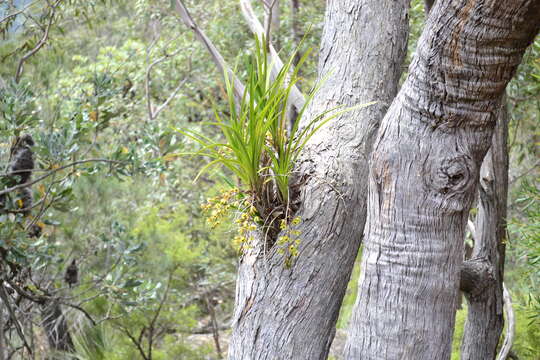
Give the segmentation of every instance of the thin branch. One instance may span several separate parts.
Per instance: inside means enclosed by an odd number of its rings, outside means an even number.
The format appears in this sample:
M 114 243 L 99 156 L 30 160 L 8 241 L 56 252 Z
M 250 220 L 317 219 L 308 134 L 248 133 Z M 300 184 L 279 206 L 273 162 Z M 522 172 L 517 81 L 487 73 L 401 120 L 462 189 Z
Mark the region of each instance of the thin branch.
M 0 24 L 8 20 L 13 17 L 15 17 L 20 14 L 24 12 L 29 8 L 34 5 L 39 1 L 37 0 L 30 3 L 23 8 L 17 11 L 6 16 L 0 20 Z
M 60 304 L 65 305 L 69 307 L 73 308 L 83 313 L 84 316 L 91 322 L 93 326 L 96 326 L 97 324 L 96 322 L 86 310 L 79 306 L 68 302 L 59 302 Z
M 33 354 L 32 350 L 27 341 L 21 325 L 15 314 L 14 310 L 12 308 L 5 290 L 3 283 L 0 283 L 0 299 L 4 304 L 9 313 L 11 318 L 12 318 L 12 322 L 24 346 L 30 354 Z
M 69 164 L 51 170 L 37 179 L 5 189 L 0 191 L 0 196 L 14 191 L 23 188 L 31 186 L 41 181 L 55 173 L 70 167 L 86 163 L 95 162 L 104 162 L 114 164 L 120 164 L 123 162 L 107 159 L 88 159 L 82 160 L 75 161 Z
M 537 161 L 531 168 L 516 176 L 512 178 L 509 182 L 509 184 L 513 184 L 514 183 L 521 178 L 531 173 L 532 172 L 537 170 L 540 166 L 540 161 Z
M 122 329 L 124 332 L 137 348 L 139 352 L 144 360 L 149 360 L 144 351 L 144 350 L 140 344 L 127 329 L 124 328 Z
M 173 275 L 175 270 L 169 272 L 167 284 L 164 294 L 154 315 L 149 325 L 148 342 L 148 356 L 151 360 L 152 356 L 153 339 L 155 324 L 158 319 L 166 300 L 167 300 L 169 293 Z M 141 335 L 143 333 L 141 330 Z
M 43 201 L 41 205 L 37 216 L 35 216 L 29 224 L 25 227 L 25 231 L 27 232 L 34 226 L 44 213 L 49 208 L 52 203 L 52 202 L 47 206 L 46 200 L 51 193 L 53 188 L 53 185 L 55 185 L 55 183 L 54 179 L 56 175 L 53 175 L 53 180 L 52 184 L 50 184 L 44 196 L 43 197 Z
M 7 279 L 4 279 L 5 282 L 9 284 L 12 289 L 16 291 L 18 295 L 32 302 L 37 303 L 41 305 L 50 300 L 50 297 L 43 295 L 32 294 L 24 290 L 16 283 L 11 280 Z
M 163 109 L 166 108 L 170 101 L 176 96 L 179 91 L 187 81 L 189 79 L 185 78 L 187 79 L 182 80 L 179 84 L 173 91 L 169 97 L 168 97 L 164 103 L 157 108 L 154 114 L 154 118 L 156 118 Z
M 211 319 L 212 334 L 213 336 L 217 354 L 219 360 L 223 358 L 219 337 L 219 326 L 213 305 L 212 305 L 208 295 L 208 293 L 204 295 L 204 300 L 206 304 L 207 309 L 210 315 Z
M 178 54 L 182 49 L 178 49 L 171 54 L 166 54 L 160 58 L 151 63 L 148 67 L 146 72 L 145 81 L 145 90 L 147 102 L 147 109 L 150 122 L 157 118 L 157 117 L 162 110 L 165 109 L 170 102 L 177 94 L 183 85 L 187 82 L 187 78 L 181 81 L 179 84 L 162 104 L 154 111 L 154 109 L 151 102 L 150 93 L 151 71 L 155 66 L 169 58 L 171 58 Z M 191 61 L 190 59 L 188 72 L 192 71 L 191 70 Z
M 202 42 L 210 53 L 214 61 L 214 62 L 222 73 L 227 73 L 228 77 L 234 82 L 234 90 L 238 100 L 242 98 L 245 88 L 244 84 L 241 81 L 232 71 L 217 48 L 196 23 L 187 9 L 182 0 L 175 0 L 175 10 L 181 18 L 182 22 L 194 32 L 197 39 Z
M 24 62 L 40 50 L 46 42 L 48 38 L 50 29 L 52 25 L 56 11 L 57 7 L 62 0 L 57 0 L 53 6 L 52 4 L 49 16 L 50 16 L 49 21 L 46 27 L 43 35 L 41 39 L 36 46 L 23 56 L 19 62 L 17 69 L 15 78 L 15 82 L 18 83 L 22 74 Z

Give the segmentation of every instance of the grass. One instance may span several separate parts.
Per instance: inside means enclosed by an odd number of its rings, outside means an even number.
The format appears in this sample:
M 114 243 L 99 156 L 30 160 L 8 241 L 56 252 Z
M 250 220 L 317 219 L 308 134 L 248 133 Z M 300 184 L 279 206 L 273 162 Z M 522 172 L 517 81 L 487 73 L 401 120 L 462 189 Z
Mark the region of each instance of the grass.
M 300 79 L 298 73 L 310 51 L 306 51 L 297 65 L 293 66 L 295 52 L 285 61 L 283 66 L 274 77 L 272 71 L 274 64 L 269 62 L 269 57 L 263 41 L 256 41 L 255 52 L 246 59 L 247 81 L 241 100 L 235 97 L 234 83 L 225 71 L 224 75 L 228 106 L 228 114 L 223 116 L 215 112 L 215 122 L 205 124 L 219 128 L 223 141 L 215 140 L 199 132 L 186 129 L 177 130 L 200 145 L 200 150 L 186 154 L 208 157 L 211 161 L 200 170 L 197 178 L 203 173 L 216 166 L 225 168 L 237 177 L 230 184 L 239 184 L 238 196 L 247 200 L 251 208 L 255 209 L 253 217 L 259 219 L 258 223 L 263 226 L 264 233 L 268 233 L 268 228 L 273 228 L 277 234 L 283 219 L 289 223 L 292 219 L 290 185 L 291 175 L 296 162 L 307 142 L 324 124 L 346 111 L 368 104 L 346 109 L 333 108 L 304 121 L 306 110 L 319 88 L 320 84 L 309 93 L 292 126 L 287 114 L 290 107 L 289 98 L 291 91 Z

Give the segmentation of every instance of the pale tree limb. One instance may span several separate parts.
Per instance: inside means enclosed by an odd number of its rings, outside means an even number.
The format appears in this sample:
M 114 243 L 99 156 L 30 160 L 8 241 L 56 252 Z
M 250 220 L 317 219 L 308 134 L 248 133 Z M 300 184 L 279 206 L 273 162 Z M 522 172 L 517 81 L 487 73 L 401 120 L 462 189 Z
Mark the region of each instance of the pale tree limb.
M 515 319 L 514 312 L 512 306 L 512 301 L 511 296 L 503 281 L 503 291 L 504 311 L 506 315 L 506 320 L 507 324 L 504 342 L 497 357 L 497 360 L 503 360 L 507 359 L 512 347 L 515 333 Z
M 251 5 L 251 0 L 239 0 L 241 10 L 249 28 L 257 37 L 262 42 L 263 38 L 265 38 L 267 42 L 269 57 L 269 59 L 272 65 L 272 71 L 271 76 L 274 78 L 283 67 L 283 63 L 273 45 L 269 42 L 270 32 L 270 26 L 265 30 L 263 26 L 258 19 Z M 295 84 L 291 90 L 289 98 L 290 102 L 297 110 L 301 110 L 305 103 L 305 97 Z M 272 8 L 274 5 L 274 1 L 268 5 L 269 13 L 270 18 L 272 15 Z
M 234 91 L 237 99 L 242 99 L 245 90 L 245 86 L 240 80 L 232 71 L 227 63 L 217 48 L 197 24 L 192 17 L 182 0 L 175 0 L 175 4 L 174 8 L 180 17 L 183 23 L 193 31 L 197 39 L 203 43 L 212 56 L 214 62 L 222 73 L 226 73 L 228 77 L 232 80 L 234 87 Z
M 150 94 L 151 71 L 154 67 L 160 63 L 164 61 L 177 55 L 182 49 L 179 49 L 171 54 L 166 53 L 161 57 L 156 60 L 150 64 L 147 68 L 145 79 L 145 92 L 147 103 L 147 108 L 149 120 L 152 121 L 157 118 L 160 112 L 166 108 L 171 101 L 175 98 L 179 91 L 185 84 L 187 82 L 188 78 L 183 79 L 177 86 L 170 94 L 164 102 L 156 108 L 152 105 Z M 189 61 L 189 68 L 188 72 L 191 72 L 191 58 Z
M 197 39 L 202 42 L 210 53 L 214 62 L 223 73 L 227 72 L 227 76 L 233 81 L 235 95 L 237 99 L 241 99 L 244 93 L 245 87 L 239 78 L 234 74 L 225 60 L 219 51 L 213 43 L 196 23 L 182 0 L 175 0 L 175 9 L 184 24 L 190 28 L 195 34 Z M 305 98 L 295 85 L 291 91 L 289 101 L 297 110 L 301 110 L 305 103 Z M 252 30 L 260 39 L 266 32 L 254 14 L 250 4 L 248 4 L 250 9 L 253 16 L 250 15 L 248 22 L 251 30 L 251 24 L 257 25 Z M 283 62 L 279 58 L 272 46 L 269 52 L 271 52 L 273 64 L 272 75 L 275 76 L 280 68 L 283 66 Z

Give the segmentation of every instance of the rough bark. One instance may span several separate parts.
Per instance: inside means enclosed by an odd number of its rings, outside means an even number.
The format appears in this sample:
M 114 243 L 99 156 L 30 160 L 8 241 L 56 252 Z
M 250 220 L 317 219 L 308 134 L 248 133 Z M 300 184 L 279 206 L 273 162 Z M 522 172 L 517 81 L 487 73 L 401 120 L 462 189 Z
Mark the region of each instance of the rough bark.
M 42 324 L 47 337 L 50 349 L 54 351 L 69 352 L 74 352 L 74 347 L 67 321 L 64 316 L 60 305 L 57 301 L 51 300 L 42 306 L 41 312 L 42 320 Z
M 450 358 L 451 346 L 463 255 L 463 240 L 469 210 L 476 192 L 481 162 L 489 147 L 498 107 L 504 90 L 540 25 L 540 1 L 520 0 L 507 1 L 487 0 L 450 0 L 436 2 L 430 14 L 407 79 L 382 122 L 373 150 L 370 164 L 368 214 L 358 298 L 353 313 L 344 358 L 365 360 L 386 359 L 444 360 Z
M 493 281 L 481 292 L 466 293 L 469 306 L 461 348 L 461 360 L 491 360 L 495 359 L 497 347 L 504 324 L 503 313 L 503 280 L 506 234 L 506 217 L 508 186 L 508 153 L 507 148 L 508 116 L 505 101 L 503 105 L 499 111 L 498 121 L 492 140 L 491 148 L 485 158 L 481 168 L 479 189 L 480 197 L 475 227 L 476 231 L 474 248 L 472 255 L 472 259 L 483 259 L 488 263 L 493 275 Z
M 460 290 L 463 292 L 468 294 L 473 297 L 480 296 L 484 291 L 495 283 L 495 277 L 492 264 L 485 258 L 476 258 L 464 261 L 461 269 L 460 282 Z
M 379 1 L 338 0 L 328 2 L 320 56 L 319 71 L 321 77 L 331 73 L 311 105 L 310 114 L 316 114 L 339 105 L 352 105 L 378 100 L 377 104 L 366 109 L 349 112 L 331 121 L 315 135 L 305 149 L 296 174 L 297 182 L 302 185 L 298 215 L 302 218 L 299 253 L 291 269 L 284 266 L 284 258 L 275 248 L 269 249 L 265 257 L 262 243 L 257 245 L 242 257 L 239 269 L 233 330 L 229 351 L 229 359 L 281 359 L 326 359 L 335 330 L 335 324 L 361 239 L 366 213 L 367 173 L 367 160 L 379 123 L 396 93 L 407 42 L 409 0 L 385 0 Z

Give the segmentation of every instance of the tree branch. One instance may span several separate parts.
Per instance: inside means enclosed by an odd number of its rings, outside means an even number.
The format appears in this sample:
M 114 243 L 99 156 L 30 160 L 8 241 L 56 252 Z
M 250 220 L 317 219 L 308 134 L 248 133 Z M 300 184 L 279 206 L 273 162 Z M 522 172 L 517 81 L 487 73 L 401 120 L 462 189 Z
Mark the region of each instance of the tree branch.
M 34 0 L 36 1 L 31 2 L 21 9 L 5 16 L 4 18 L 0 19 L 0 24 L 5 21 L 9 20 L 10 18 L 15 17 L 20 14 L 24 12 L 29 8 L 37 3 L 38 0 Z
M 175 0 L 175 4 L 174 8 L 183 23 L 193 31 L 197 39 L 203 43 L 212 56 L 214 62 L 222 73 L 226 73 L 229 78 L 233 81 L 234 87 L 234 91 L 238 99 L 242 99 L 245 88 L 244 84 L 236 76 L 232 71 L 217 48 L 196 23 L 187 9 L 182 0 Z
M 4 286 L 0 281 L 0 299 L 4 304 L 11 318 L 17 332 L 24 346 L 31 356 L 33 354 L 32 350 L 27 341 L 21 325 L 14 312 L 9 301 L 7 294 L 4 288 Z
M 67 302 L 59 302 L 59 304 L 65 305 L 69 307 L 73 308 L 79 311 L 90 321 L 93 326 L 96 326 L 97 324 L 96 322 L 88 312 L 83 308 L 77 305 Z
M 42 37 L 40 41 L 36 45 L 36 46 L 23 56 L 19 62 L 17 69 L 15 78 L 15 82 L 18 83 L 22 74 L 24 62 L 40 50 L 46 42 L 48 38 L 50 29 L 52 25 L 57 7 L 62 0 L 56 0 L 55 4 L 51 5 L 50 15 L 49 21 L 46 26 Z
M 511 297 L 503 281 L 503 293 L 504 309 L 506 316 L 506 323 L 507 321 L 506 332 L 504 342 L 502 346 L 496 359 L 499 360 L 506 360 L 510 352 L 512 346 L 515 333 L 515 318 L 513 309 Z
M 139 342 L 133 336 L 127 329 L 124 328 L 122 329 L 124 332 L 132 342 L 137 348 L 139 352 L 144 360 L 149 360 L 149 359 L 145 353 L 144 350 Z
M 264 38 L 267 45 L 269 53 L 269 59 L 272 65 L 273 63 L 271 74 L 272 78 L 276 77 L 278 73 L 283 67 L 283 62 L 280 58 L 274 47 L 266 37 L 269 37 L 269 29 L 265 30 L 255 14 L 251 5 L 251 0 L 239 0 L 242 13 L 250 29 L 257 37 L 262 42 Z M 298 110 L 301 110 L 305 103 L 305 98 L 301 91 L 294 85 L 289 96 L 291 104 Z M 273 2 L 268 6 L 270 15 L 271 17 L 271 9 L 274 4 Z
M 57 172 L 73 166 L 91 162 L 104 162 L 116 164 L 120 164 L 123 162 L 107 159 L 88 159 L 84 160 L 75 161 L 69 164 L 51 170 L 37 179 L 5 189 L 0 191 L 0 196 L 14 191 L 23 188 L 31 186 L 43 180 L 48 177 Z
M 154 67 L 167 59 L 171 58 L 177 55 L 182 49 L 178 49 L 171 54 L 167 54 L 166 51 L 163 56 L 159 58 L 150 64 L 147 68 L 145 79 L 145 91 L 147 103 L 147 109 L 150 122 L 157 118 L 157 117 L 162 110 L 165 109 L 170 102 L 177 94 L 183 85 L 187 82 L 188 78 L 182 80 L 179 84 L 162 104 L 154 111 L 154 107 L 152 105 L 150 96 L 150 92 L 151 72 Z M 150 50 L 154 45 L 157 40 L 157 37 L 152 43 L 147 50 L 147 59 L 149 56 Z M 188 73 L 191 72 L 192 65 L 191 64 L 191 57 L 189 60 L 189 66 Z M 170 43 L 165 46 L 166 48 Z

